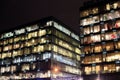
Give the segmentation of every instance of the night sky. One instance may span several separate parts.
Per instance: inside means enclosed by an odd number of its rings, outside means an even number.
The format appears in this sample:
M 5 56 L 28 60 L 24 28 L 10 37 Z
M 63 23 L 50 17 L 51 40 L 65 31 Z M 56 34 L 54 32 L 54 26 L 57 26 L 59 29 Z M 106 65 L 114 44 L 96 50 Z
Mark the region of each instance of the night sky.
M 7 30 L 11 28 L 13 28 L 17 26 L 18 25 L 24 24 L 27 23 L 41 19 L 42 17 L 53 16 L 55 17 L 64 23 L 69 26 L 73 29 L 78 33 L 79 33 L 79 9 L 81 5 L 82 7 L 83 3 L 84 2 L 89 0 L 1 0 L 0 5 L 0 31 Z

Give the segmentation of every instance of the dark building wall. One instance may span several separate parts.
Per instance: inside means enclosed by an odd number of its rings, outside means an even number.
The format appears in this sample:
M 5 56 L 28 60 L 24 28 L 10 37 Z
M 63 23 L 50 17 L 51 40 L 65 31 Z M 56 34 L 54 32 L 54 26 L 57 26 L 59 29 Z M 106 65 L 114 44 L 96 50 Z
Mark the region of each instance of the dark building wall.
M 120 80 L 120 75 L 119 77 L 120 73 L 120 72 L 118 73 L 112 73 L 104 74 L 100 74 L 100 80 Z M 90 75 L 83 75 L 84 79 L 85 80 L 97 80 L 98 76 L 97 74 L 92 74 Z

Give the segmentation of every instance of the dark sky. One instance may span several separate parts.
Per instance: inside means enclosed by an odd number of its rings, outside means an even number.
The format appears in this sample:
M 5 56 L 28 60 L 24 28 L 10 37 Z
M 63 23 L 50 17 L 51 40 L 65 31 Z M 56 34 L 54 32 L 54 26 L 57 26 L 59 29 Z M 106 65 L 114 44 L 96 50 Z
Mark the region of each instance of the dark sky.
M 2 0 L 0 3 L 0 31 L 7 30 L 10 28 L 13 28 L 17 26 L 18 25 L 27 23 L 37 20 L 41 19 L 42 17 L 53 16 L 60 20 L 64 23 L 72 28 L 78 32 L 79 32 L 79 7 L 83 5 L 83 1 L 84 2 L 89 0 Z

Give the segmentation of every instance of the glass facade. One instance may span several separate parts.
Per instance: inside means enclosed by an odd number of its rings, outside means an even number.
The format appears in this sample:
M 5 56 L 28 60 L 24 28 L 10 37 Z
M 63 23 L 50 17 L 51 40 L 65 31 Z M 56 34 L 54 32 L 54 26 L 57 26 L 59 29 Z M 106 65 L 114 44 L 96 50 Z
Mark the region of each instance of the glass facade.
M 120 47 L 119 43 L 120 37 L 119 38 L 120 27 L 119 22 L 120 24 L 120 5 L 119 7 L 120 1 L 118 0 L 114 0 L 116 1 L 101 1 L 100 5 L 97 5 L 93 4 L 90 8 L 89 4 L 88 6 L 83 6 L 84 9 L 80 9 L 80 42 L 82 50 L 81 58 L 82 62 L 83 70 L 83 74 L 92 74 L 107 73 L 111 73 L 120 72 L 120 50 L 119 52 Z
M 2 80 L 17 79 L 25 79 L 44 78 L 50 78 L 63 77 L 68 77 L 72 75 L 74 76 L 76 75 L 80 75 L 81 71 L 80 70 L 80 55 L 81 53 L 79 43 L 79 36 L 70 30 L 63 26 L 59 22 L 55 21 L 54 22 L 54 18 L 49 20 L 49 18 L 44 20 L 42 20 L 38 23 L 36 23 L 32 25 L 31 24 L 24 27 L 25 28 L 16 29 L 10 32 L 8 32 L 1 34 L 0 41 L 0 77 Z M 57 66 L 58 72 L 54 71 L 54 70 Z

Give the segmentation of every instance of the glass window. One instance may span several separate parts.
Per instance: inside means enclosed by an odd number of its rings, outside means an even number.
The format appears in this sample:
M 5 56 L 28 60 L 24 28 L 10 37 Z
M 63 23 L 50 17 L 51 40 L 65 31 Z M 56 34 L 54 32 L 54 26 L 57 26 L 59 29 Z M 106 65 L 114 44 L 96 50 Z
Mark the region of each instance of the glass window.
M 105 34 L 105 39 L 108 40 L 114 39 L 115 35 L 113 33 L 113 36 L 111 32 Z
M 9 66 L 7 67 L 6 68 L 6 72 L 10 72 L 10 66 Z
M 1 73 L 4 73 L 6 69 L 4 68 L 6 67 L 1 67 Z
M 116 64 L 110 64 L 108 65 L 104 65 L 104 72 L 114 72 L 116 68 L 115 65 Z
M 86 27 L 85 29 L 84 27 L 84 35 L 89 34 L 90 34 L 90 27 Z
M 93 35 L 95 36 L 91 36 L 91 42 L 100 42 L 101 40 L 101 39 L 100 35 Z
M 120 70 L 120 66 L 118 64 L 116 67 L 116 72 L 119 72 Z
M 106 10 L 110 10 L 110 4 L 107 4 L 106 6 Z
M 120 49 L 120 41 L 119 41 L 118 42 L 117 41 L 115 45 L 117 49 Z
M 16 66 L 11 66 L 11 72 L 15 72 L 16 70 Z
M 98 12 L 98 8 L 93 8 L 92 10 L 92 14 L 97 14 Z
M 99 73 L 101 71 L 101 67 L 102 66 L 98 65 L 96 67 L 96 73 Z
M 101 15 L 100 19 L 101 21 L 105 21 L 108 20 L 107 14 L 103 14 L 105 15 Z
M 31 39 L 33 37 L 37 37 L 37 31 L 29 33 L 28 34 L 28 38 L 26 39 Z
M 43 60 L 51 58 L 51 53 L 44 53 L 43 56 Z
M 42 36 L 46 34 L 46 30 L 44 29 L 40 29 L 38 33 L 39 36 Z
M 95 53 L 100 52 L 102 51 L 102 46 L 100 45 L 95 45 L 94 52 L 97 52 Z
M 118 3 L 116 2 L 117 3 L 113 3 L 113 9 L 117 9 L 118 7 Z
M 9 41 L 9 43 L 13 43 L 13 38 L 10 38 Z
M 92 57 L 92 63 L 98 63 L 102 62 L 102 56 L 100 55 L 95 55 L 93 56 Z
M 13 57 L 23 55 L 23 50 L 14 50 L 12 55 Z
M 30 54 L 31 49 L 29 48 L 24 48 L 24 54 Z
M 44 46 L 42 46 L 39 45 L 34 47 L 33 46 L 32 53 L 39 53 L 44 51 Z
M 7 53 L 2 53 L 2 59 L 6 58 L 7 56 L 7 58 L 10 57 L 11 57 L 11 52 L 5 52 Z
M 120 53 L 118 52 L 115 53 L 107 54 L 106 61 L 108 62 L 118 60 L 120 60 Z
M 3 49 L 3 51 L 7 51 L 12 49 L 12 45 L 7 45 L 9 46 L 5 46 Z
M 85 67 L 85 73 L 87 74 L 91 74 L 92 69 L 90 68 L 92 67 L 87 66 L 89 67 Z
M 62 55 L 67 56 L 71 58 L 73 57 L 71 52 L 65 49 L 59 47 L 55 45 L 53 47 L 53 51 L 54 51 Z
M 84 50 L 85 54 L 90 54 L 91 53 L 91 49 L 90 46 L 86 46 L 85 48 L 84 46 Z
M 37 24 L 35 25 L 33 25 L 29 27 L 26 27 L 26 28 L 28 32 L 31 31 L 37 30 L 39 27 Z
M 22 67 L 22 71 L 30 70 L 30 65 L 28 64 L 23 64 Z
M 94 33 L 100 32 L 100 27 L 101 26 L 98 25 L 94 26 Z
M 21 40 L 20 35 L 19 37 L 16 37 L 14 38 L 14 42 L 17 42 Z
M 26 41 L 25 45 L 29 47 L 30 46 L 36 45 L 38 43 L 38 39 L 32 39 L 28 41 Z
M 75 48 L 75 52 L 79 54 L 81 54 L 81 52 L 79 48 Z
M 114 50 L 114 47 L 112 42 L 110 43 L 106 43 L 106 49 L 107 51 Z
M 16 49 L 20 47 L 20 44 L 18 43 L 16 45 L 15 43 L 13 47 L 15 48 L 13 49 Z
M 32 65 L 31 63 L 31 69 L 34 70 L 35 70 L 37 65 L 35 64 L 37 63 L 33 63 Z
M 87 64 L 91 64 L 92 62 L 92 57 L 90 56 L 86 56 L 83 61 L 82 63 Z
M 89 15 L 89 13 L 87 9 L 86 11 L 82 11 L 80 14 L 80 17 L 84 17 Z
M 119 28 L 120 26 L 120 20 L 117 20 L 115 24 L 115 28 Z

